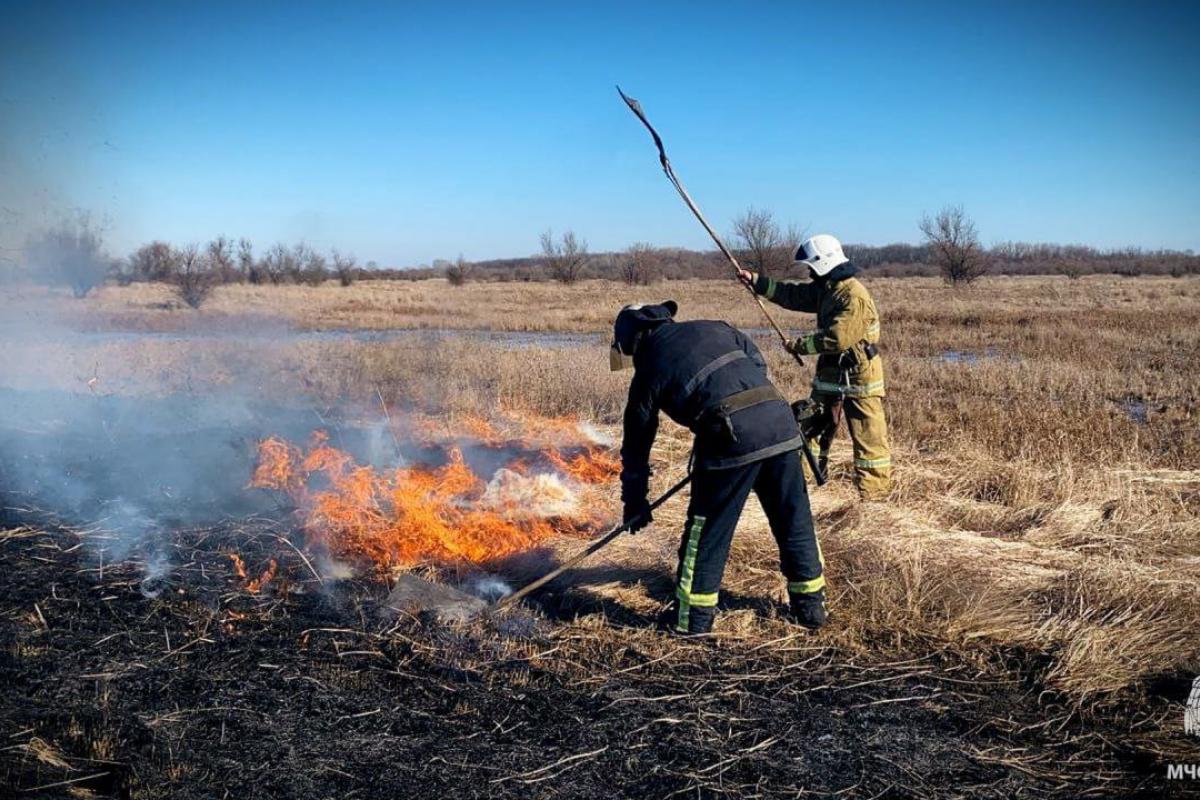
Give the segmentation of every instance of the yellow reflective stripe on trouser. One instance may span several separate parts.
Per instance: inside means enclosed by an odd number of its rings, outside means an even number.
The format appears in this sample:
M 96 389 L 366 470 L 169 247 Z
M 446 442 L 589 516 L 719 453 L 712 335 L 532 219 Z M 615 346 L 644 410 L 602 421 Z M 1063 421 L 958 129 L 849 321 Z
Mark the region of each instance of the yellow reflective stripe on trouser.
M 856 384 L 846 385 L 814 379 L 811 385 L 814 391 L 819 392 L 844 395 L 853 397 L 866 395 L 884 388 L 884 381 L 880 380 L 865 384 Z
M 794 594 L 802 594 L 813 593 L 825 588 L 826 584 L 823 574 L 814 579 L 805 581 L 790 581 L 787 586 L 788 592 Z
M 885 457 L 873 459 L 855 458 L 854 463 L 856 467 L 871 468 L 876 468 L 889 467 L 893 464 L 890 456 Z
M 691 593 L 695 564 L 700 536 L 706 521 L 705 517 L 696 516 L 689 527 L 688 532 L 688 537 L 677 590 L 677 595 L 679 602 L 677 625 L 677 630 L 684 633 L 688 632 L 688 624 L 691 604 L 704 607 L 704 602 L 695 602 Z M 699 597 L 707 599 L 708 595 L 702 595 Z M 714 599 L 712 605 L 716 605 L 715 594 Z
M 705 594 L 699 593 L 685 593 L 681 589 L 677 589 L 676 595 L 680 599 L 681 603 L 686 602 L 689 606 L 704 607 L 715 607 L 719 599 L 719 592 L 709 593 Z

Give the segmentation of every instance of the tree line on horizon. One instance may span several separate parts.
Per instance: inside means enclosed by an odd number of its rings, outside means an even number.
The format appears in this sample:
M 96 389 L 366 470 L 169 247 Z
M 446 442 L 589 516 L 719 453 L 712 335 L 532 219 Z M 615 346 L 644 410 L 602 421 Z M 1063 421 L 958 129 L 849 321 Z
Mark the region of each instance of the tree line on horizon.
M 260 285 L 306 284 L 316 286 L 332 280 L 345 287 L 359 280 L 417 280 L 444 278 L 457 287 L 470 282 L 557 281 L 566 284 L 594 277 L 635 285 L 690 278 L 729 279 L 731 267 L 718 250 L 702 251 L 637 242 L 622 251 L 591 253 L 585 240 L 570 229 L 557 236 L 549 229 L 540 235 L 540 253 L 526 257 L 468 262 L 462 257 L 406 268 L 382 268 L 373 261 L 361 266 L 355 257 L 334 249 L 326 255 L 303 242 L 293 244 L 275 243 L 259 254 L 248 239 L 219 236 L 206 243 L 180 246 L 161 241 L 148 242 L 123 258 L 110 257 L 104 246 L 102 229 L 85 214 L 77 214 L 29 241 L 21 257 L 6 268 L 7 277 L 68 286 L 78 298 L 104 283 L 163 282 L 175 286 L 180 300 L 193 308 L 199 307 L 217 285 L 237 283 Z M 949 206 L 917 223 L 924 239 L 920 244 L 846 245 L 846 253 L 855 264 L 874 275 L 892 277 L 941 276 L 950 284 L 966 284 L 985 274 L 1013 275 L 1062 274 L 1074 279 L 1088 274 L 1173 275 L 1200 274 L 1200 256 L 1188 251 L 1123 248 L 1104 250 L 1088 246 L 1006 241 L 983 247 L 974 223 L 961 206 Z M 750 208 L 734 220 L 727 242 L 743 267 L 779 277 L 798 277 L 792 260 L 805 231 L 778 223 L 770 210 Z

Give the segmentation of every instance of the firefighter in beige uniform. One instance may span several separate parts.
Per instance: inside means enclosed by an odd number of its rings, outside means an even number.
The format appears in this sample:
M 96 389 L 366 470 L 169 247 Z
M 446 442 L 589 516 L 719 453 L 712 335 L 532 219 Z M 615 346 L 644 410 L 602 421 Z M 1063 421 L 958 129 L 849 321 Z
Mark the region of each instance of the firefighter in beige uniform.
M 855 481 L 862 497 L 871 501 L 886 498 L 891 486 L 891 459 L 883 399 L 885 395 L 883 365 L 878 349 L 880 321 L 871 293 L 854 277 L 859 270 L 844 256 L 841 245 L 835 237 L 823 234 L 806 239 L 795 255 L 798 264 L 808 268 L 812 282 L 779 281 L 743 270 L 739 276 L 759 294 L 787 309 L 817 314 L 817 330 L 794 339 L 788 346 L 800 355 L 818 355 L 817 371 L 813 381 L 812 399 L 822 405 L 825 415 L 818 437 L 809 441 L 823 471 L 827 465 L 829 448 L 844 413 L 854 450 Z

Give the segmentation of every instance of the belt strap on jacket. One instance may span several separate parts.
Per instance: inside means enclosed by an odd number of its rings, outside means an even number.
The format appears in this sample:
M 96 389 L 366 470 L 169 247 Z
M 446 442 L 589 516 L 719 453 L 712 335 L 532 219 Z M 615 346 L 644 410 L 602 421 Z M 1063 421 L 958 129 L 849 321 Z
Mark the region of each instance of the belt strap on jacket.
M 718 405 L 700 413 L 691 429 L 699 435 L 705 432 L 725 434 L 731 442 L 737 442 L 738 438 L 732 419 L 733 415 L 738 412 L 760 404 L 777 400 L 786 402 L 775 386 L 771 384 L 767 384 L 745 390 L 726 397 Z
M 719 405 L 719 411 L 731 415 L 739 411 L 767 402 L 784 399 L 776 387 L 771 384 L 765 384 L 760 386 L 739 392 L 724 398 Z
M 860 362 L 853 348 L 853 347 L 836 354 L 827 354 L 832 361 L 834 366 L 844 369 L 851 369 L 859 366 Z M 875 344 L 863 339 L 854 346 L 862 345 L 866 363 L 870 361 L 879 355 L 879 349 Z

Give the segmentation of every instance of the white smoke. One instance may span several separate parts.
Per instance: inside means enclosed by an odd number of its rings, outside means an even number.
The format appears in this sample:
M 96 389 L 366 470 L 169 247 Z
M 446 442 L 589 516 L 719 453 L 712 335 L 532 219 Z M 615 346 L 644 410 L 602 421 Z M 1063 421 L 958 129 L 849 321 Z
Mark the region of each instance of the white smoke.
M 557 475 L 541 473 L 530 476 L 505 468 L 497 470 L 480 501 L 482 506 L 505 510 L 509 515 L 532 517 L 561 517 L 574 515 L 579 505 L 574 492 Z
M 513 589 L 507 582 L 494 575 L 485 574 L 473 577 L 466 581 L 461 588 L 469 594 L 493 603 L 513 593 Z
M 589 422 L 583 421 L 577 424 L 578 431 L 593 444 L 604 447 L 613 447 L 616 443 L 611 436 L 601 431 Z

